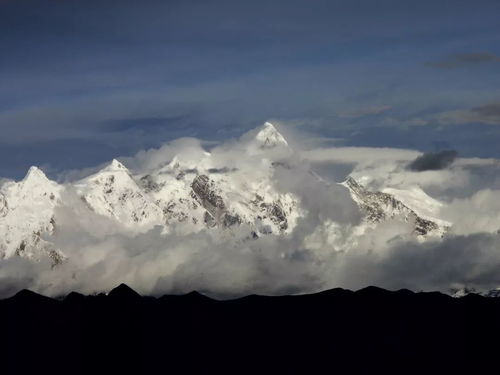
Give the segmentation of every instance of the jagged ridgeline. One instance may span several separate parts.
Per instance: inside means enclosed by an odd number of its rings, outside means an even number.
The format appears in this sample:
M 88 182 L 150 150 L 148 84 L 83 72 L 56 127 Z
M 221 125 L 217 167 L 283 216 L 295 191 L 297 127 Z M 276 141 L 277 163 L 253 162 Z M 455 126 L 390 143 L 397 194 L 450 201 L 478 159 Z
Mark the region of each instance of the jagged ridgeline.
M 500 335 L 500 325 L 497 318 L 500 311 L 500 299 L 471 294 L 457 299 L 437 292 L 415 293 L 408 290 L 390 291 L 374 287 L 353 291 L 337 288 L 313 294 L 286 296 L 268 296 L 252 295 L 230 300 L 217 300 L 194 291 L 183 295 L 165 295 L 157 298 L 143 297 L 124 284 L 107 293 L 87 296 L 73 292 L 64 297 L 53 299 L 25 290 L 8 299 L 0 300 L 2 361 L 0 365 L 4 373 L 69 373 L 123 373 L 251 373 L 304 374 L 329 373 L 426 373 L 462 373 L 469 367 L 471 374 L 497 373 L 496 346 L 491 343 Z M 492 366 L 488 371 L 479 369 L 478 364 Z
M 20 256 L 38 260 L 48 256 L 54 265 L 64 262 L 67 255 L 54 245 L 53 237 L 60 226 L 59 208 L 72 206 L 75 202 L 66 200 L 69 191 L 76 195 L 89 215 L 105 218 L 129 234 L 142 233 L 159 226 L 166 237 L 174 228 L 182 228 L 182 233 L 194 233 L 207 230 L 227 235 L 235 231 L 244 232 L 243 239 L 250 241 L 257 240 L 263 236 L 288 236 L 294 231 L 300 218 L 308 214 L 298 195 L 278 187 L 274 178 L 277 168 L 293 168 L 287 161 L 295 153 L 288 143 L 272 124 L 267 123 L 242 138 L 237 156 L 247 163 L 240 163 L 238 168 L 231 165 L 224 165 L 208 151 L 190 159 L 178 155 L 146 173 L 134 173 L 116 159 L 96 173 L 78 181 L 62 184 L 49 180 L 39 168 L 32 167 L 23 180 L 4 183 L 0 188 L 0 257 L 5 258 Z M 445 225 L 432 218 L 422 216 L 415 207 L 410 207 L 387 192 L 370 192 L 350 177 L 343 185 L 349 189 L 352 197 L 366 215 L 366 220 L 361 224 L 356 233 L 361 236 L 365 228 L 372 227 L 385 219 L 396 219 L 414 223 L 416 236 L 442 235 L 446 229 Z M 319 184 L 325 183 L 319 178 L 314 181 Z
M 429 234 L 438 235 L 442 236 L 447 230 L 450 224 L 434 219 L 427 219 L 418 215 L 417 213 L 395 197 L 395 196 L 385 192 L 372 192 L 367 190 L 350 176 L 341 184 L 348 188 L 352 197 L 366 215 L 366 220 L 373 224 L 386 220 L 400 217 L 407 221 L 414 223 L 414 230 L 415 234 L 423 236 Z

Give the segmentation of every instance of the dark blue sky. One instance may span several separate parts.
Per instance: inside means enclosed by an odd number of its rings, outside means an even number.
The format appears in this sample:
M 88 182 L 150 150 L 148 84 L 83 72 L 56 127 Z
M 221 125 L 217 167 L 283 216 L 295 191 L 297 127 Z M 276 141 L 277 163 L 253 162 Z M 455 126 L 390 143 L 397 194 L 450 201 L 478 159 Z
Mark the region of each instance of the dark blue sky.
M 62 170 L 91 166 L 119 155 L 129 155 L 180 136 L 194 136 L 213 141 L 235 137 L 269 119 L 292 123 L 317 137 L 343 138 L 339 145 L 407 147 L 423 150 L 451 148 L 466 156 L 500 157 L 500 4 L 498 0 L 450 1 L 359 0 L 208 1 L 52 0 L 0 0 L 0 176 L 20 178 L 31 164 L 40 165 L 53 175 Z

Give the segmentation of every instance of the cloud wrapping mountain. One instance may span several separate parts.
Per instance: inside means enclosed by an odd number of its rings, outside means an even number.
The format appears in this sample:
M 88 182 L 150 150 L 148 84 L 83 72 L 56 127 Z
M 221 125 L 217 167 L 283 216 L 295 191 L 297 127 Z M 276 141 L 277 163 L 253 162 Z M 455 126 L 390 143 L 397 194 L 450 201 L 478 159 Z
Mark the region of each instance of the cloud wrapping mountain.
M 44 219 L 55 222 L 54 227 L 42 229 L 23 249 L 27 256 L 13 256 L 14 245 L 0 262 L 0 295 L 6 296 L 22 288 L 30 288 L 53 296 L 73 290 L 90 293 L 108 290 L 123 281 L 140 292 L 148 294 L 182 293 L 196 289 L 217 296 L 233 296 L 252 293 L 276 294 L 309 292 L 337 286 L 357 288 L 372 284 L 390 288 L 433 289 L 445 290 L 466 285 L 485 289 L 496 287 L 499 281 L 495 271 L 500 264 L 498 252 L 500 220 L 495 202 L 500 201 L 500 181 L 495 178 L 500 164 L 496 160 L 458 159 L 449 169 L 415 171 L 405 168 L 419 153 L 409 150 L 339 148 L 302 150 L 268 124 L 240 138 L 207 150 L 197 139 L 181 139 L 112 163 L 105 167 L 66 175 L 74 178 L 62 184 L 48 182 L 55 190 L 54 198 L 42 195 L 33 202 L 58 202 Z M 339 184 L 348 173 L 372 194 L 366 195 L 376 202 L 384 219 L 368 222 L 362 204 L 352 199 L 350 190 Z M 8 189 L 18 189 L 31 180 L 45 181 L 39 170 L 32 170 L 23 183 L 5 182 L 0 189 L 6 199 L 0 210 L 11 210 Z M 445 230 L 444 236 L 415 234 L 416 220 L 429 220 Z M 19 204 L 27 218 L 31 218 L 30 201 L 25 198 Z M 33 251 L 40 240 L 52 245 L 41 255 Z M 59 255 L 55 263 L 52 251 Z M 3 217 L 1 223 L 12 223 Z

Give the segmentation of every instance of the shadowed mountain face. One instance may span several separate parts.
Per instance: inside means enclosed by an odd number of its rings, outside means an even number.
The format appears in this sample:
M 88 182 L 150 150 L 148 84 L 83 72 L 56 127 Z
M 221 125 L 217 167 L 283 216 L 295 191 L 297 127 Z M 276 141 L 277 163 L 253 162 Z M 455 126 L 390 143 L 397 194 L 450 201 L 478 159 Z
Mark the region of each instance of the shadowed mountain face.
M 109 292 L 108 297 L 114 299 L 118 300 L 129 301 L 140 298 L 140 295 L 131 288 L 125 284 L 123 284 L 123 283 Z
M 440 293 L 415 293 L 405 290 L 392 292 L 371 286 L 356 292 L 342 289 L 334 289 L 311 295 L 270 297 L 253 295 L 234 300 L 217 301 L 196 292 L 181 296 L 142 297 L 123 283 L 107 295 L 84 296 L 73 292 L 63 299 L 50 299 L 25 290 L 10 298 L 0 301 L 1 363 L 3 373 L 75 373 L 122 372 L 149 373 L 159 370 L 163 373 L 316 373 L 326 371 L 330 373 L 361 373 L 377 371 L 405 373 L 441 373 L 461 369 L 478 370 L 480 366 L 488 366 L 497 349 L 488 342 L 500 335 L 500 299 L 471 295 L 456 299 Z

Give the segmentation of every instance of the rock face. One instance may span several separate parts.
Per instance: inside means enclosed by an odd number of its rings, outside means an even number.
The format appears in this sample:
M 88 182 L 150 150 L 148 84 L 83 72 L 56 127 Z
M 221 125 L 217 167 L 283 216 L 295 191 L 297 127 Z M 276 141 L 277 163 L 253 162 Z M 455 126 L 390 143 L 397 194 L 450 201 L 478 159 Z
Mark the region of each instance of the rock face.
M 348 188 L 354 201 L 355 201 L 366 216 L 366 220 L 370 223 L 375 224 L 388 219 L 399 219 L 408 222 L 414 223 L 414 230 L 415 234 L 422 236 L 430 234 L 439 235 L 443 235 L 447 228 L 433 221 L 421 217 L 413 210 L 404 204 L 394 196 L 388 193 L 382 192 L 372 192 L 367 190 L 355 180 L 349 176 L 346 181 L 341 184 Z
M 193 197 L 198 201 L 217 222 L 220 222 L 221 216 L 227 212 L 226 206 L 221 196 L 216 193 L 214 183 L 210 180 L 208 176 L 203 175 L 196 176 L 191 185 L 192 190 L 194 193 Z
M 7 215 L 8 211 L 8 204 L 6 199 L 4 195 L 0 193 L 0 217 L 4 217 Z

